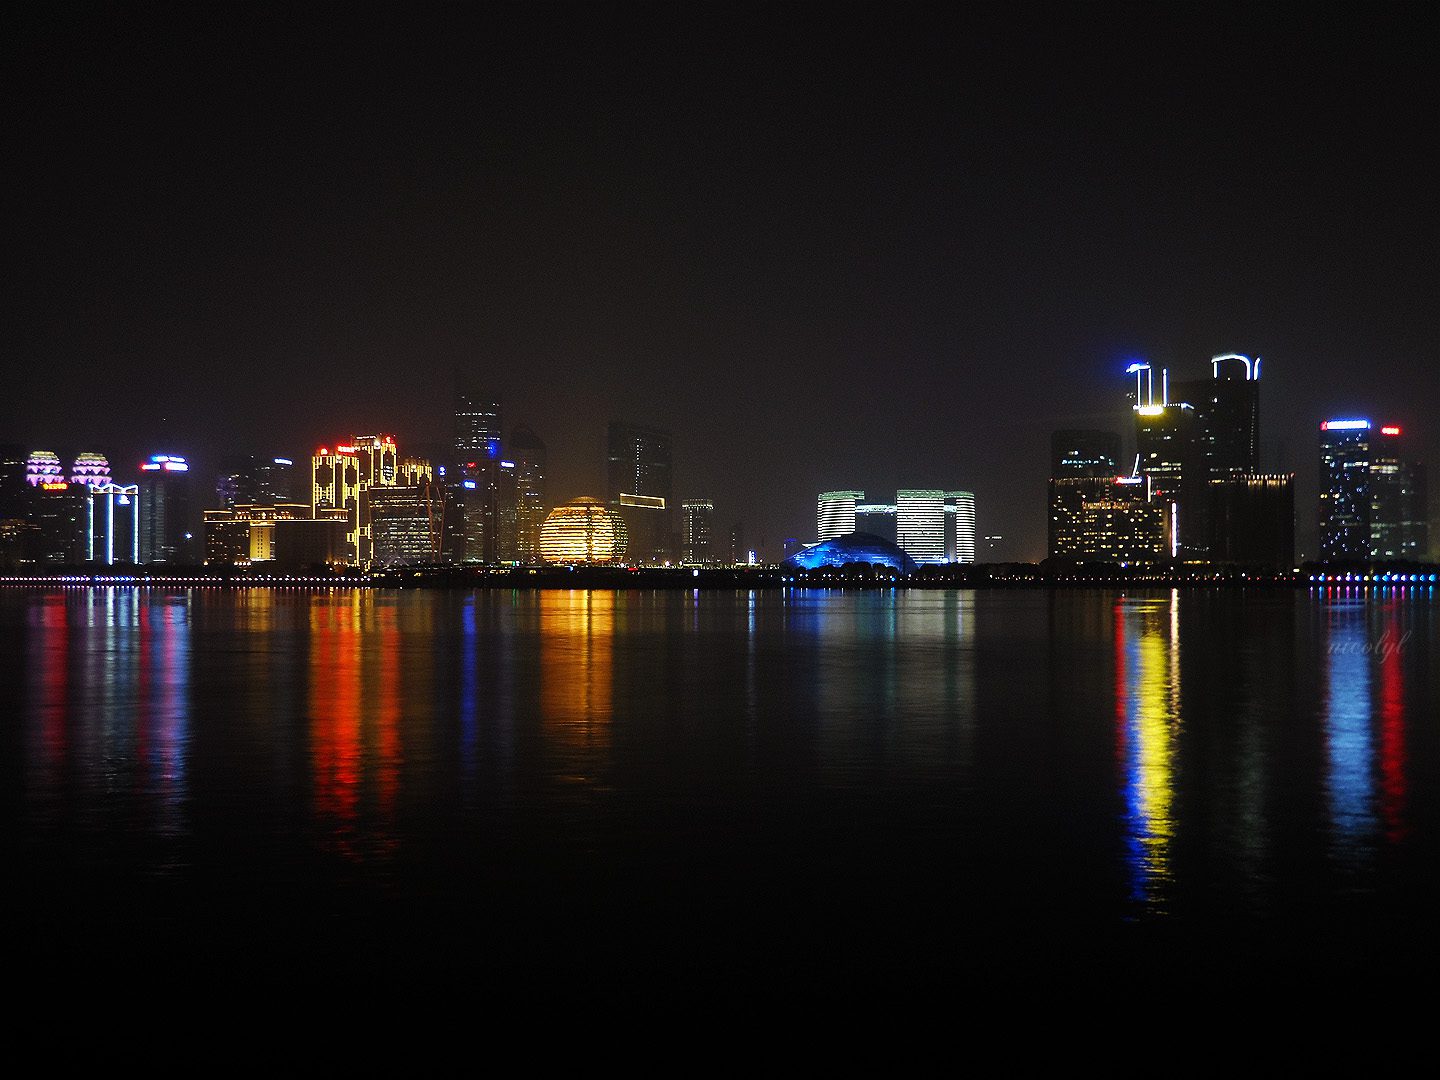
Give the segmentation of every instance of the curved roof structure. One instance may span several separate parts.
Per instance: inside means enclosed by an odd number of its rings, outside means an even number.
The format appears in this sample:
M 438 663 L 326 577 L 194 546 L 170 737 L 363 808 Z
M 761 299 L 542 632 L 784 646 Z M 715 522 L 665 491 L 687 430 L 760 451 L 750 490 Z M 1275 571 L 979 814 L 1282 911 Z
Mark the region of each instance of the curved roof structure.
M 540 527 L 539 548 L 542 559 L 548 563 L 589 564 L 618 563 L 626 554 L 628 535 L 624 519 L 593 498 L 581 497 L 552 510 Z
M 906 575 L 917 571 L 917 565 L 911 557 L 895 544 L 881 537 L 869 533 L 855 532 L 828 540 L 794 554 L 781 565 L 788 569 L 817 569 L 823 567 L 838 567 L 850 564 L 863 563 L 888 566 Z

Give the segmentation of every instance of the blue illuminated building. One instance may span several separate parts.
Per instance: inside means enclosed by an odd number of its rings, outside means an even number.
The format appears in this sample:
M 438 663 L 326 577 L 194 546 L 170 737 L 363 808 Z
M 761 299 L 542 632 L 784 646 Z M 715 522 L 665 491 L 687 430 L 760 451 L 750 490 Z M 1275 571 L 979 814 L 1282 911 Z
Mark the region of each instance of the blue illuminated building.
M 917 571 L 917 562 L 894 543 L 873 534 L 856 532 L 828 540 L 801 550 L 784 561 L 783 568 L 793 570 L 807 570 L 867 563 L 889 567 L 907 575 Z
M 1363 419 L 1330 419 L 1320 425 L 1320 503 L 1319 544 L 1321 558 L 1328 560 L 1364 560 L 1370 555 L 1371 511 L 1370 487 L 1371 421 Z

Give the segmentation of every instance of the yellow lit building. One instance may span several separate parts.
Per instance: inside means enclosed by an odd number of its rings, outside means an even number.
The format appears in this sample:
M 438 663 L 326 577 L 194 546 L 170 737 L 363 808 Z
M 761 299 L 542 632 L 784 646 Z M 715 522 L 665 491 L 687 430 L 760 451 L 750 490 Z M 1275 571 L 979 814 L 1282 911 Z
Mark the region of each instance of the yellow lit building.
M 624 519 L 594 498 L 582 497 L 554 509 L 541 524 L 539 542 L 541 558 L 548 563 L 601 564 L 619 563 L 624 557 L 629 539 Z

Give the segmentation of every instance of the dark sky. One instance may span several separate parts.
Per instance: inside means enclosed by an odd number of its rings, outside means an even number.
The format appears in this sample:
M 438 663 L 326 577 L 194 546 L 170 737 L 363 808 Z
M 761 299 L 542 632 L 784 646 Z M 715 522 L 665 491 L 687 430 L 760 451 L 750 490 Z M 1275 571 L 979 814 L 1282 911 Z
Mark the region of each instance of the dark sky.
M 722 525 L 742 518 L 751 542 L 813 537 L 815 492 L 854 485 L 882 497 L 905 485 L 975 490 L 981 531 L 1005 536 L 998 557 L 1043 557 L 1048 436 L 1058 426 L 1128 427 L 1124 365 L 1137 357 L 1196 378 L 1217 351 L 1263 355 L 1262 430 L 1268 465 L 1298 471 L 1301 551 L 1313 554 L 1316 423 L 1328 414 L 1369 412 L 1411 427 L 1416 455 L 1440 461 L 1440 386 L 1437 39 L 1420 5 L 1352 5 L 1336 16 L 1294 5 L 517 5 L 264 7 L 232 5 L 49 7 L 6 18 L 4 91 L 9 264 L 0 442 L 108 450 L 125 462 L 167 448 L 208 461 L 227 449 L 299 454 L 354 431 L 393 430 L 406 450 L 449 440 L 452 373 L 461 370 L 549 443 L 553 500 L 601 492 L 604 423 L 621 417 L 675 432 L 678 497 L 712 496 Z

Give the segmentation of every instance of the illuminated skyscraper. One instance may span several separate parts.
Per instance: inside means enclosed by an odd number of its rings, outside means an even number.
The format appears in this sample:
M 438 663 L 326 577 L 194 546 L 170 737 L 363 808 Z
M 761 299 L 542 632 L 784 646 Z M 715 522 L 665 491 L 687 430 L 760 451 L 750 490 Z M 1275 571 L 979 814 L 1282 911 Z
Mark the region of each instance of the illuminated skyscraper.
M 1115 432 L 1100 430 L 1062 430 L 1053 432 L 1051 442 L 1051 478 L 1049 482 L 1048 551 L 1050 558 L 1079 560 L 1096 559 L 1099 555 L 1085 544 L 1084 507 L 1085 501 L 1107 501 L 1112 498 L 1115 479 L 1120 473 L 1120 438 Z
M 32 538 L 36 562 L 54 566 L 79 564 L 86 559 L 86 528 L 88 509 L 88 486 L 73 485 L 62 478 L 40 481 L 29 494 L 30 508 L 27 517 L 36 530 Z
M 1084 430 L 1068 429 L 1055 431 L 1051 439 L 1051 477 L 1081 476 L 1113 478 L 1120 473 L 1121 442 L 1119 435 L 1113 431 L 1088 429 Z
M 312 518 L 319 519 L 328 516 L 326 511 L 339 510 L 345 512 L 348 524 L 346 539 L 346 562 L 357 562 L 359 547 L 360 470 L 358 455 L 354 445 L 342 444 L 332 447 L 322 446 L 317 449 L 312 457 L 312 477 L 311 492 Z
M 463 386 L 456 393 L 454 463 L 459 475 L 453 476 L 448 495 L 454 502 L 453 516 L 463 537 L 458 549 L 462 561 L 494 563 L 501 558 L 499 464 L 502 454 L 502 410 L 498 400 L 480 395 Z
M 612 421 L 608 426 L 607 449 L 607 505 L 624 518 L 629 535 L 627 557 L 634 564 L 657 564 L 670 561 L 678 554 L 673 520 L 672 477 L 672 440 L 669 432 L 620 421 Z
M 106 483 L 88 487 L 87 514 L 87 561 L 104 565 L 140 562 L 140 498 L 138 485 L 125 486 Z
M 508 454 L 515 464 L 515 558 L 522 565 L 534 565 L 540 562 L 539 531 L 547 513 L 546 492 L 546 445 L 528 426 L 520 425 L 513 430 Z
M 140 561 L 144 563 L 167 563 L 186 564 L 197 561 L 198 553 L 193 549 L 190 516 L 191 509 L 189 465 L 182 456 L 157 453 L 141 464 L 140 497 Z
M 854 526 L 853 531 L 877 537 L 894 544 L 897 540 L 896 519 L 896 508 L 894 503 L 860 502 L 855 505 Z
M 938 489 L 901 489 L 896 493 L 896 521 L 897 543 L 918 565 L 937 564 L 946 562 L 946 492 Z M 973 562 L 974 552 L 972 523 L 970 541 L 970 557 Z
M 84 488 L 98 488 L 111 483 L 111 470 L 107 458 L 102 454 L 91 452 L 79 453 L 71 467 L 70 484 Z
M 1379 428 L 1378 436 L 1372 432 L 1370 475 L 1370 542 L 1372 558 L 1384 560 L 1422 560 L 1427 557 L 1429 544 L 1427 495 L 1423 465 L 1407 459 L 1402 452 L 1402 434 L 1400 426 L 1386 425 Z
M 371 488 L 368 495 L 371 518 L 372 566 L 383 567 L 438 562 L 440 551 L 441 497 L 439 486 L 428 476 L 428 470 L 413 469 L 404 477 L 405 483 Z
M 220 506 L 227 508 L 242 504 L 287 503 L 292 497 L 293 462 L 290 458 L 247 455 L 230 456 L 224 462 L 216 483 L 216 493 Z
M 683 527 L 682 550 L 682 562 L 691 566 L 706 565 L 712 561 L 712 543 L 714 508 L 711 500 L 688 500 L 682 503 Z
M 26 482 L 33 487 L 42 487 L 46 484 L 66 482 L 63 466 L 59 457 L 53 450 L 35 450 L 29 454 L 26 463 Z
M 484 397 L 462 388 L 456 394 L 454 451 L 456 464 L 477 463 L 501 457 L 502 432 L 500 403 L 496 400 Z
M 838 490 L 819 493 L 817 501 L 817 532 L 819 543 L 855 532 L 857 528 L 857 504 L 866 497 L 863 490 Z
M 1371 451 L 1371 423 L 1367 418 L 1330 419 L 1320 424 L 1320 501 L 1319 546 L 1321 559 L 1330 560 L 1364 560 L 1369 557 L 1372 539 L 1370 473 Z
M 1178 398 L 1194 406 L 1196 413 L 1196 437 L 1199 442 L 1207 479 L 1212 480 L 1248 473 L 1257 473 L 1260 468 L 1259 437 L 1259 393 L 1260 359 L 1237 354 L 1224 354 L 1211 358 L 1212 374 L 1211 379 L 1187 381 L 1179 386 Z
M 368 566 L 373 559 L 371 492 L 379 488 L 397 486 L 402 476 L 395 438 L 390 435 L 364 435 L 335 446 L 318 448 L 312 458 L 311 502 L 315 519 L 327 517 L 326 510 L 345 510 L 349 524 L 347 543 L 350 548 L 350 560 L 362 566 Z M 431 466 L 423 462 L 418 464 L 428 477 Z
M 976 562 L 976 532 L 975 499 L 973 493 L 966 491 L 948 491 L 944 493 L 945 507 L 945 557 L 947 562 L 970 564 Z

